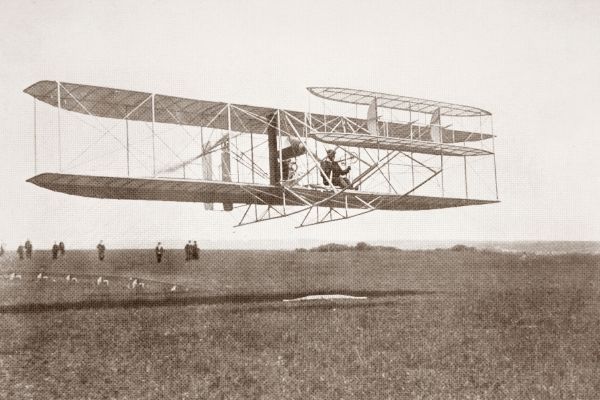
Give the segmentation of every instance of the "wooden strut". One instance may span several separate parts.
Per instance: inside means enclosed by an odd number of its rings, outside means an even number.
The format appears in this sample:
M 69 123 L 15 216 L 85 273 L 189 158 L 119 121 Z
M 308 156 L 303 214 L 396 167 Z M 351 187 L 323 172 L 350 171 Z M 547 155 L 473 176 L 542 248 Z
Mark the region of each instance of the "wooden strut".
M 156 177 L 156 166 L 155 145 L 155 96 L 156 95 L 152 94 L 151 102 L 152 108 L 152 123 L 151 127 L 152 131 L 152 149 L 153 169 L 153 177 Z
M 59 82 L 57 80 L 57 116 L 58 138 L 58 147 L 59 167 L 59 171 L 62 172 L 62 155 L 61 132 L 60 114 L 61 108 L 61 86 Z
M 33 124 L 34 154 L 34 175 L 37 175 L 37 110 L 36 101 L 37 101 L 34 97 L 33 102 L 33 113 L 34 119 Z

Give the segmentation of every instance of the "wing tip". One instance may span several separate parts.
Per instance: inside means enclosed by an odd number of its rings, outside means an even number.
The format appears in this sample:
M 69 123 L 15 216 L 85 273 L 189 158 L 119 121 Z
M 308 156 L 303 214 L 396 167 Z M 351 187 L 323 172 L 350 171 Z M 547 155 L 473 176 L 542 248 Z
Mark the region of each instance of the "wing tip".
M 31 183 L 38 186 L 43 187 L 53 178 L 57 178 L 61 176 L 64 176 L 64 174 L 53 173 L 49 172 L 45 172 L 33 176 L 26 180 L 27 183 Z
M 39 186 L 40 182 L 44 179 L 45 176 L 50 175 L 47 173 L 42 173 L 33 176 L 26 180 L 27 183 L 31 183 Z
M 34 89 L 36 89 L 41 86 L 44 85 L 52 83 L 52 84 L 56 84 L 57 81 L 47 80 L 41 80 L 32 84 L 24 89 L 23 90 L 24 93 L 31 95 L 35 97 L 34 93 Z

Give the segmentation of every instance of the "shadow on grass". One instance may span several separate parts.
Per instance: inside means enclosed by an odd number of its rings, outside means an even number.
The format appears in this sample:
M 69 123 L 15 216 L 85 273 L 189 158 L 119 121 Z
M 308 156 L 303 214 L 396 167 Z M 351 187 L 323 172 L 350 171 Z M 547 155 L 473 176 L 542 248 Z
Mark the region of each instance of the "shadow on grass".
M 40 312 L 85 309 L 118 308 L 131 308 L 169 306 L 234 304 L 252 304 L 273 302 L 313 295 L 339 294 L 351 296 L 374 298 L 422 295 L 431 295 L 437 293 L 433 291 L 403 290 L 396 290 L 392 291 L 345 291 L 325 292 L 321 291 L 273 293 L 269 294 L 232 294 L 207 296 L 196 292 L 139 294 L 132 296 L 104 296 L 100 295 L 75 301 L 40 303 L 27 302 L 0 306 L 0 313 L 35 313 Z M 352 300 L 331 301 L 327 300 L 316 300 L 312 301 L 300 301 L 292 303 L 283 303 L 279 305 L 263 305 L 254 307 L 255 310 L 272 309 L 278 309 L 282 307 L 305 308 L 365 307 L 371 305 L 379 305 L 383 302 L 371 303 L 360 300 L 356 301 Z

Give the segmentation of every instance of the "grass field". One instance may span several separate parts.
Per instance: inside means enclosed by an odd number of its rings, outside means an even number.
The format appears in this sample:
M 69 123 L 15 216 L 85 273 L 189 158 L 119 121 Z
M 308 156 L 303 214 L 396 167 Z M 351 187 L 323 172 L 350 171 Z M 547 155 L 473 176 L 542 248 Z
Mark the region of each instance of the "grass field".
M 0 398 L 109 398 L 126 399 L 151 398 L 383 399 L 388 398 L 497 399 L 597 398 L 600 387 L 600 255 L 533 256 L 523 261 L 518 255 L 481 252 L 424 251 L 319 253 L 240 251 L 203 251 L 201 260 L 186 264 L 180 251 L 167 251 L 163 265 L 154 264 L 151 251 L 112 251 L 101 264 L 92 252 L 71 252 L 55 262 L 45 253 L 35 253 L 33 261 L 21 261 L 6 256 L 0 260 L 0 274 L 21 273 L 23 280 L 0 280 L 0 304 L 6 311 L 0 314 Z M 360 302 L 334 301 L 283 303 L 279 298 L 317 292 L 338 293 L 370 293 L 370 300 Z M 138 277 L 149 282 L 143 292 L 125 288 L 129 277 Z M 17 312 L 10 306 L 38 303 L 58 306 Z M 110 286 L 95 286 L 95 277 L 109 277 Z M 68 284 L 63 277 L 70 273 L 80 278 L 78 284 Z M 169 302 L 144 303 L 153 296 L 161 296 Z M 44 281 L 35 279 L 40 270 L 49 277 Z M 175 283 L 179 290 L 175 295 L 166 290 Z

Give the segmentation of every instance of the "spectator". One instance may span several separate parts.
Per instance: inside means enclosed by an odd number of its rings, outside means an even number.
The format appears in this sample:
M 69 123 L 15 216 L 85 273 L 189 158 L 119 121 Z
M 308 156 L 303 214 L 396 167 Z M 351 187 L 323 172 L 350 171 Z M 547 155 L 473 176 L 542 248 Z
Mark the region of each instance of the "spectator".
M 102 240 L 101 240 L 97 246 L 98 256 L 99 260 L 102 261 L 104 260 L 105 256 L 105 252 L 106 248 Z
M 155 252 L 157 263 L 161 263 L 164 251 L 163 246 L 162 248 L 161 242 L 158 242 L 158 243 L 155 249 Z
M 191 259 L 192 247 L 191 241 L 188 241 L 184 248 L 185 252 L 185 261 L 189 261 Z
M 25 251 L 27 259 L 31 259 L 32 257 L 32 244 L 30 240 L 28 238 L 27 241 L 25 243 Z
M 57 259 L 59 251 L 59 247 L 55 241 L 52 247 L 52 259 Z
M 196 241 L 194 241 L 192 248 L 192 257 L 194 260 L 198 260 L 199 258 L 199 249 Z

